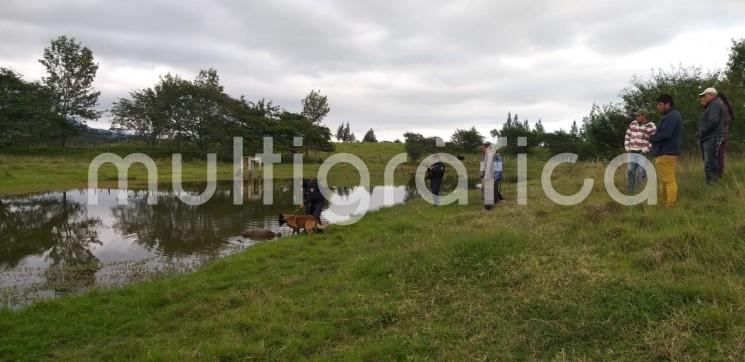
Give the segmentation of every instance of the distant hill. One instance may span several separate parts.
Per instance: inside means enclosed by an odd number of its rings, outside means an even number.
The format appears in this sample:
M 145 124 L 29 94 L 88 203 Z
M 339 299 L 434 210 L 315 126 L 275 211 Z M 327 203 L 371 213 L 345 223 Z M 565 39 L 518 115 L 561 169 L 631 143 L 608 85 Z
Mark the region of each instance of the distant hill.
M 124 141 L 133 137 L 132 135 L 103 129 L 93 128 L 84 123 L 74 120 L 69 121 L 74 124 L 80 131 L 79 140 L 82 143 L 93 143 L 91 144 L 100 143 L 108 143 Z

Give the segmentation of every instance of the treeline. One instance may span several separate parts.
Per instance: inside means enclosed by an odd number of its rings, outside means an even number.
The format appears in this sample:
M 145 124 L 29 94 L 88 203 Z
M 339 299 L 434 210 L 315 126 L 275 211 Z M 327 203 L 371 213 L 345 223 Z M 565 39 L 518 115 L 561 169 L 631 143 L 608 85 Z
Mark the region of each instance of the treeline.
M 149 145 L 168 144 L 178 151 L 188 147 L 195 147 L 201 152 L 232 153 L 233 137 L 244 137 L 244 151 L 249 154 L 260 153 L 263 146 L 263 137 L 274 137 L 274 150 L 285 153 L 297 151 L 293 145 L 294 137 L 303 137 L 303 150 L 333 151 L 330 130 L 321 123 L 329 110 L 327 98 L 316 91 L 312 91 L 303 101 L 303 113 L 299 114 L 287 111 L 269 101 L 263 99 L 253 102 L 241 97 L 236 99 L 226 94 L 215 69 L 201 71 L 192 82 L 176 75 L 166 74 L 153 87 L 132 91 L 129 98 L 121 98 L 115 102 L 112 111 L 112 130 L 133 133 Z
M 244 153 L 251 154 L 262 151 L 263 137 L 274 137 L 274 151 L 287 153 L 305 150 L 333 151 L 330 130 L 322 124 L 330 110 L 328 99 L 318 91 L 313 90 L 302 100 L 303 108 L 302 113 L 292 113 L 267 100 L 249 101 L 243 97 L 235 98 L 225 93 L 216 69 L 201 70 L 194 80 L 187 80 L 172 74 L 163 75 L 154 86 L 132 91 L 128 97 L 117 99 L 111 108 L 112 130 L 141 140 L 150 146 L 168 147 L 178 152 L 193 149 L 202 152 L 232 153 L 233 137 L 244 137 Z M 21 75 L 5 68 L 0 68 L 0 147 L 47 147 L 54 145 L 64 148 L 69 140 L 79 137 L 87 121 L 99 119 L 101 112 L 95 110 L 100 94 L 92 87 L 98 68 L 90 49 L 71 38 L 61 36 L 52 41 L 39 61 L 46 67 L 47 75 L 41 81 L 29 82 L 22 79 Z M 293 146 L 294 137 L 303 137 L 303 146 L 299 149 Z
M 583 118 L 581 124 L 573 122 L 569 131 L 546 132 L 540 119 L 531 126 L 528 120 L 520 120 L 519 116 L 509 113 L 507 119 L 499 129 L 493 129 L 490 133 L 493 139 L 505 142 L 506 146 L 500 151 L 507 154 L 530 153 L 548 157 L 562 153 L 576 153 L 582 159 L 610 159 L 623 152 L 624 134 L 636 111 L 646 111 L 653 122 L 658 122 L 660 117 L 655 110 L 656 99 L 660 94 L 667 93 L 675 99 L 675 107 L 683 114 L 684 124 L 682 139 L 684 152 L 696 155 L 700 153 L 696 135 L 698 119 L 702 110 L 698 96 L 704 89 L 714 86 L 721 93 L 727 95 L 735 109 L 736 118 L 730 125 L 730 145 L 728 149 L 735 152 L 745 152 L 745 121 L 740 120 L 738 115 L 745 115 L 745 40 L 733 40 L 727 65 L 723 71 L 706 71 L 700 68 L 680 66 L 669 71 L 654 71 L 649 78 L 633 77 L 629 86 L 620 92 L 621 103 L 593 104 L 589 114 Z M 435 152 L 475 152 L 485 139 L 474 127 L 468 130 L 458 129 L 444 148 L 435 147 L 437 138 L 414 133 L 404 134 L 408 155 L 415 160 Z M 517 145 L 519 137 L 527 138 L 527 145 L 523 147 Z
M 540 119 L 531 126 L 528 120 L 519 121 L 519 115 L 510 112 L 501 127 L 490 131 L 491 138 L 490 142 L 502 145 L 500 152 L 506 154 L 528 153 L 533 154 L 556 154 L 570 152 L 579 154 L 584 158 L 593 158 L 595 150 L 589 143 L 585 141 L 576 121 L 569 132 L 562 130 L 547 133 Z M 426 137 L 418 133 L 408 132 L 404 134 L 406 150 L 411 159 L 418 160 L 432 153 L 445 152 L 457 155 L 472 154 L 478 152 L 480 147 L 487 139 L 474 126 L 469 129 L 457 129 L 449 141 L 440 140 L 442 146 L 437 147 L 438 137 Z M 518 140 L 525 137 L 526 145 L 519 145 Z

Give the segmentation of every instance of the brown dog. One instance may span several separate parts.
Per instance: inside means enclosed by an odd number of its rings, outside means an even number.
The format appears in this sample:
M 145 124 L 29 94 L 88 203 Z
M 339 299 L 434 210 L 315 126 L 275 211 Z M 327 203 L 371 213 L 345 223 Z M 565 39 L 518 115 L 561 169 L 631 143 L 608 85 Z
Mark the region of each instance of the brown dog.
M 299 234 L 301 229 L 307 233 L 311 231 L 317 232 L 321 230 L 318 223 L 313 215 L 293 215 L 279 214 L 279 226 L 286 224 L 293 229 L 292 234 Z

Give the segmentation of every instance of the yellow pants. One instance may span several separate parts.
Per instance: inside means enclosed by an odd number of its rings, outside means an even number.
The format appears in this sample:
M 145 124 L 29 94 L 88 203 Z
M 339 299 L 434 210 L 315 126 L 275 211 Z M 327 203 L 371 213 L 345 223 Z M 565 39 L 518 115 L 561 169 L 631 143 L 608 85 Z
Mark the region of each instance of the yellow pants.
M 655 161 L 660 190 L 660 197 L 661 203 L 665 206 L 671 207 L 676 205 L 677 201 L 678 188 L 676 178 L 676 164 L 679 156 L 669 155 L 664 155 L 656 158 Z

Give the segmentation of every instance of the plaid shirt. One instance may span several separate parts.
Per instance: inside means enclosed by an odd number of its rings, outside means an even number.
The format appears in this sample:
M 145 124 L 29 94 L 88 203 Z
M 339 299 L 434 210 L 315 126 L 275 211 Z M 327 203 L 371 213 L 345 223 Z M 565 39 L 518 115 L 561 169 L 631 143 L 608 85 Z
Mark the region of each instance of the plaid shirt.
M 647 122 L 641 125 L 635 120 L 630 123 L 630 124 L 626 132 L 624 145 L 627 152 L 636 151 L 646 153 L 651 150 L 650 138 L 656 131 L 656 125 L 652 122 Z

